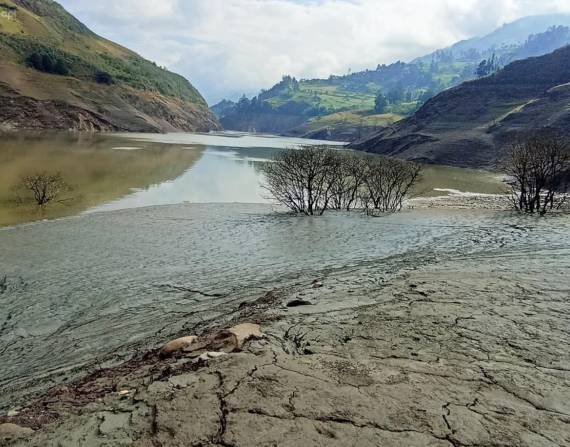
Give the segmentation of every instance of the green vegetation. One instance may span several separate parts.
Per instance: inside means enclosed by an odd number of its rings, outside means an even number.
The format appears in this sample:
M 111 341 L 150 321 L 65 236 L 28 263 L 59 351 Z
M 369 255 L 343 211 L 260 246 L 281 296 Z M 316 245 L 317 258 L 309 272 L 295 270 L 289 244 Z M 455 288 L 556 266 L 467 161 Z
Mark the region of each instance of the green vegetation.
M 323 128 L 333 128 L 341 131 L 351 129 L 369 129 L 380 130 L 381 128 L 389 126 L 403 118 L 400 115 L 388 113 L 382 114 L 376 114 L 367 110 L 362 111 L 354 111 L 338 112 L 323 116 L 311 118 L 306 124 L 305 128 L 307 133 L 314 132 Z
M 71 70 L 66 57 L 51 49 L 40 48 L 33 52 L 28 56 L 27 61 L 28 66 L 37 70 L 48 73 L 62 75 L 68 75 Z
M 0 52 L 3 56 L 3 60 L 33 68 L 43 72 L 74 77 L 103 84 L 123 84 L 139 90 L 157 92 L 163 95 L 205 105 L 204 100 L 194 87 L 183 77 L 166 70 L 130 51 L 96 35 L 52 0 L 4 0 L 0 5 L 1 10 L 9 10 L 11 14 L 0 14 Z
M 489 43 L 484 49 L 478 42 L 456 44 L 448 49 L 438 51 L 409 63 L 399 62 L 388 65 L 378 65 L 375 70 L 367 70 L 340 76 L 331 75 L 328 79 L 297 79 L 285 75 L 281 81 L 270 89 L 262 91 L 251 99 L 244 97 L 237 103 L 223 102 L 223 106 L 213 108 L 219 114 L 222 123 L 227 129 L 288 132 L 292 127 L 297 127 L 301 122 L 342 112 L 364 112 L 368 114 L 392 114 L 402 116 L 412 115 L 427 101 L 442 91 L 466 81 L 491 75 L 512 61 L 548 53 L 570 42 L 570 27 L 556 26 L 538 34 L 530 35 L 523 44 L 499 45 Z

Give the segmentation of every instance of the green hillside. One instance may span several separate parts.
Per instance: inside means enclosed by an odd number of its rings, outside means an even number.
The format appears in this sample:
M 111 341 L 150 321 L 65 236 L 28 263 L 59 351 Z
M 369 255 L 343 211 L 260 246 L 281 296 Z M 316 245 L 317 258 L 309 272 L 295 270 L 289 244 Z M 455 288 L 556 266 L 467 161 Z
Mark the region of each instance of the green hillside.
M 380 65 L 375 69 L 339 76 L 332 75 L 327 79 L 298 80 L 289 76 L 283 77 L 282 81 L 251 99 L 244 97 L 231 108 L 226 101 L 212 108 L 225 128 L 236 130 L 251 130 L 299 134 L 298 129 L 307 127 L 311 120 L 340 112 L 352 112 L 368 114 L 389 114 L 403 116 L 411 115 L 428 100 L 440 92 L 466 81 L 490 75 L 512 61 L 545 54 L 570 43 L 570 28 L 563 26 L 549 26 L 544 23 L 569 23 L 558 16 L 550 16 L 549 21 L 537 20 L 535 26 L 545 26 L 543 32 L 529 35 L 521 42 L 515 43 L 507 36 L 519 34 L 520 21 L 503 27 L 498 31 L 482 38 L 460 43 L 448 49 L 440 50 L 410 63 L 397 62 L 389 65 Z M 350 138 L 360 138 L 360 134 L 355 127 L 352 133 L 342 133 Z M 525 29 L 534 29 L 531 18 L 526 18 L 526 22 L 531 22 Z M 497 44 L 499 39 L 504 39 L 509 43 Z M 331 134 L 336 133 L 333 126 Z
M 569 137 L 570 131 L 570 45 L 549 54 L 513 62 L 495 74 L 478 79 L 444 91 L 429 101 L 411 117 L 400 121 L 390 128 L 380 130 L 371 137 L 357 141 L 352 147 L 359 150 L 431 163 L 477 168 L 494 166 L 500 159 L 506 146 L 517 139 L 543 132 Z
M 197 112 L 203 113 L 206 121 L 211 121 L 212 127 L 216 127 L 215 119 L 210 116 L 206 103 L 200 94 L 185 78 L 160 67 L 131 51 L 97 35 L 76 19 L 57 3 L 51 0 L 0 0 L 0 51 L 2 67 L 0 67 L 0 83 L 6 84 L 9 89 L 28 97 L 31 89 L 10 81 L 9 74 L 14 66 L 48 75 L 44 77 L 46 90 L 50 89 L 50 84 L 64 82 L 54 77 L 71 78 L 100 86 L 101 91 L 115 86 L 115 93 L 124 99 L 130 97 L 129 103 L 135 107 L 141 107 L 140 101 L 147 102 L 151 96 L 155 103 L 158 99 L 164 105 L 173 99 L 180 102 L 179 106 L 189 105 Z M 144 113 L 149 113 L 153 107 L 146 103 L 141 105 Z M 46 99 L 43 94 L 41 98 L 31 95 L 35 99 Z M 161 113 L 161 119 L 168 115 Z M 61 98 L 48 98 L 57 100 Z

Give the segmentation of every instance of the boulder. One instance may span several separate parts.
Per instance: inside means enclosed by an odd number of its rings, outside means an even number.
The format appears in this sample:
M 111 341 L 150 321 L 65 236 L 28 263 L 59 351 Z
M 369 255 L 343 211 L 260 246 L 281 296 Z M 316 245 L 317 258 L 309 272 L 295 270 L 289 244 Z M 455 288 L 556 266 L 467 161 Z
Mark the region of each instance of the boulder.
M 173 354 L 190 346 L 198 340 L 198 337 L 194 336 L 188 336 L 176 339 L 169 342 L 162 347 L 159 354 L 163 357 L 167 357 Z
M 248 323 L 244 323 L 235 326 L 229 329 L 229 333 L 230 332 L 236 336 L 237 342 L 237 348 L 239 351 L 243 347 L 244 343 L 251 339 L 258 339 L 263 337 L 260 327 L 260 325 L 256 324 Z
M 259 325 L 250 323 L 243 323 L 226 330 L 221 330 L 209 335 L 201 337 L 191 336 L 180 338 L 169 342 L 160 350 L 160 356 L 164 358 L 172 355 L 177 352 L 182 351 L 189 357 L 198 357 L 205 353 L 211 353 L 215 352 L 222 353 L 228 353 L 240 351 L 245 343 L 252 338 L 259 338 L 263 337 Z
M 191 357 L 197 357 L 206 352 L 219 352 L 230 353 L 239 350 L 239 344 L 237 336 L 228 330 L 222 330 L 204 337 L 200 337 L 196 342 L 183 349 L 185 350 L 183 351 Z

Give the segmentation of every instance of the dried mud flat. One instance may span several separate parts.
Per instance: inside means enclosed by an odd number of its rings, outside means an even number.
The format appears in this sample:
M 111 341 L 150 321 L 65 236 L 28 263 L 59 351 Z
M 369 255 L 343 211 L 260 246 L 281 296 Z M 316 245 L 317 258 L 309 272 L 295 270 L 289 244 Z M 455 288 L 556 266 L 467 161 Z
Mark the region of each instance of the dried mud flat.
M 331 272 L 318 278 L 305 278 L 267 293 L 249 297 L 229 314 L 196 328 L 202 334 L 243 322 L 260 322 L 265 338 L 248 342 L 242 351 L 197 363 L 182 352 L 170 359 L 161 359 L 155 350 L 114 369 L 103 370 L 72 384 L 58 387 L 29 407 L 1 420 L 36 430 L 15 433 L 13 442 L 6 433 L 0 444 L 19 446 L 256 446 L 565 446 L 570 445 L 570 241 L 567 218 L 560 218 L 554 223 L 560 231 L 542 244 L 521 240 L 517 243 L 432 260 L 429 253 L 415 254 L 415 263 L 402 263 L 387 281 L 384 269 L 373 262 Z

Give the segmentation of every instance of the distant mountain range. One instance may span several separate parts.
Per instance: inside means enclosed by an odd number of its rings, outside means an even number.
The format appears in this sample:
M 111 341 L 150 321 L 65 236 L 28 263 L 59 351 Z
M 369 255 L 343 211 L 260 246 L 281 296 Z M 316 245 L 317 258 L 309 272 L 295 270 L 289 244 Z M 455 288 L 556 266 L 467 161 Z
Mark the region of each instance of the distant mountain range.
M 371 137 L 363 139 L 353 144 L 352 148 L 376 153 L 432 163 L 471 167 L 492 167 L 501 156 L 505 146 L 519 137 L 545 131 L 570 137 L 570 46 L 566 46 L 552 53 L 511 63 L 495 74 L 446 90 L 430 100 L 412 116 L 382 130 Z
M 390 65 L 379 65 L 376 69 L 340 76 L 332 75 L 327 79 L 298 80 L 286 75 L 281 82 L 251 99 L 244 97 L 239 102 L 223 101 L 210 109 L 218 116 L 224 128 L 234 130 L 280 133 L 290 135 L 352 141 L 371 135 L 405 117 L 413 115 L 425 102 L 440 92 L 468 81 L 493 74 L 502 67 L 514 61 L 549 53 L 570 43 L 570 15 L 552 15 L 527 17 L 503 26 L 489 35 L 460 42 L 450 47 L 442 49 L 408 63 L 398 61 Z
M 219 123 L 200 94 L 186 79 L 148 61 L 131 51 L 95 34 L 53 0 L 0 0 L 0 130 L 19 128 L 40 129 L 44 128 L 90 130 L 115 130 L 152 132 L 173 130 L 206 131 L 219 128 Z

